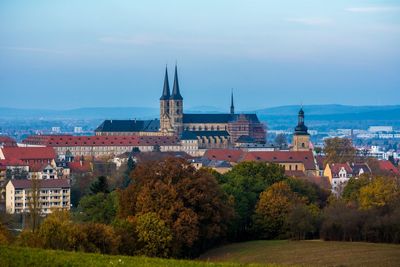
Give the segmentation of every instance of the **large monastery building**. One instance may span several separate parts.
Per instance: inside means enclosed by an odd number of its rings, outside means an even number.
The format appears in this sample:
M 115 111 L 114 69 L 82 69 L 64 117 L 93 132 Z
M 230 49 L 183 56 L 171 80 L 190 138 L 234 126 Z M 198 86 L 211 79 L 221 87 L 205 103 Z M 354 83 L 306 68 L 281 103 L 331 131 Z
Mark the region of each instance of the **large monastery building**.
M 232 94 L 231 101 L 230 112 L 225 114 L 190 114 L 184 113 L 184 100 L 181 94 L 179 85 L 177 67 L 175 67 L 173 86 L 171 93 L 168 75 L 168 71 L 166 68 L 162 94 L 160 98 L 160 119 L 147 121 L 139 120 L 105 120 L 96 130 L 96 135 L 155 135 L 176 136 L 184 140 L 197 140 L 199 148 L 225 148 L 233 146 L 239 138 L 248 138 L 252 140 L 256 143 L 263 144 L 266 142 L 266 131 L 265 127 L 259 120 L 256 114 L 237 114 L 235 111 Z

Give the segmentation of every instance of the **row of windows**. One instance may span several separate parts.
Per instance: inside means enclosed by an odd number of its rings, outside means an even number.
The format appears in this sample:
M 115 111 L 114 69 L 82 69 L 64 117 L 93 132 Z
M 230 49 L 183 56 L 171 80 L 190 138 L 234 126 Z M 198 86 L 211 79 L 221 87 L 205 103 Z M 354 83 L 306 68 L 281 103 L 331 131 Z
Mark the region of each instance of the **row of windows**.
M 212 131 L 217 130 L 215 131 L 225 130 L 225 131 L 227 130 L 227 126 L 222 127 L 218 126 L 214 127 L 215 126 L 209 126 L 211 127 L 206 126 L 202 127 L 203 126 L 194 126 L 190 127 L 189 126 L 185 127 L 185 130 L 188 131 L 208 131 L 208 130 Z

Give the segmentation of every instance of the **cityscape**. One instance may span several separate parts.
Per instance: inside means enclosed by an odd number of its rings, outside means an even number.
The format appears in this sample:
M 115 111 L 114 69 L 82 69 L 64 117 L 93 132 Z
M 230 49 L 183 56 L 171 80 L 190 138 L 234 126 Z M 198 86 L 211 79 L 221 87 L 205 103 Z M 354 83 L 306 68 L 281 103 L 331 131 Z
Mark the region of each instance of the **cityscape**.
M 0 5 L 0 86 L 3 100 L 0 106 L 0 266 L 95 266 L 114 265 L 141 266 L 382 266 L 397 266 L 400 260 L 400 107 L 398 70 L 400 66 L 400 7 L 396 1 L 353 0 L 322 4 L 318 1 L 270 1 L 205 3 L 133 3 L 121 0 L 115 3 L 41 0 L 35 4 L 6 1 Z

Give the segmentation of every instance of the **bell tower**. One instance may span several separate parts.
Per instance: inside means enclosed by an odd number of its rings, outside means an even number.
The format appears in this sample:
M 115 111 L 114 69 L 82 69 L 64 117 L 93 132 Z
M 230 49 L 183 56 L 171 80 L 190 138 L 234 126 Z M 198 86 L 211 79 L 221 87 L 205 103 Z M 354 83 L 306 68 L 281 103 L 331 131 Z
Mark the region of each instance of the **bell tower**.
M 180 93 L 178 77 L 177 70 L 177 66 L 175 65 L 174 81 L 172 94 L 169 101 L 169 111 L 171 122 L 172 127 L 174 132 L 179 135 L 183 132 L 183 98 Z
M 160 98 L 160 131 L 166 133 L 164 132 L 168 132 L 172 131 L 171 121 L 170 116 L 170 91 L 169 84 L 167 66 L 165 72 L 164 85 L 162 95 Z
M 306 151 L 310 150 L 310 135 L 309 135 L 307 126 L 304 123 L 304 113 L 303 108 L 301 108 L 298 114 L 298 124 L 295 128 L 294 134 L 293 137 L 293 151 Z

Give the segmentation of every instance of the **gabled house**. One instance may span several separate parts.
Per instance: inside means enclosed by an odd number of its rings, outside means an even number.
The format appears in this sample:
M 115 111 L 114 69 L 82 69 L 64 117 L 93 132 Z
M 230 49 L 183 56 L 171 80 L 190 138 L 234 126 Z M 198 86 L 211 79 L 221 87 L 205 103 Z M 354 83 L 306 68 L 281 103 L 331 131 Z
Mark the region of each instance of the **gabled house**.
M 341 194 L 345 186 L 351 177 L 353 177 L 353 170 L 349 164 L 347 163 L 330 163 L 332 164 L 327 164 L 324 171 L 324 176 L 328 177 L 332 187 L 332 193 L 339 195 Z

